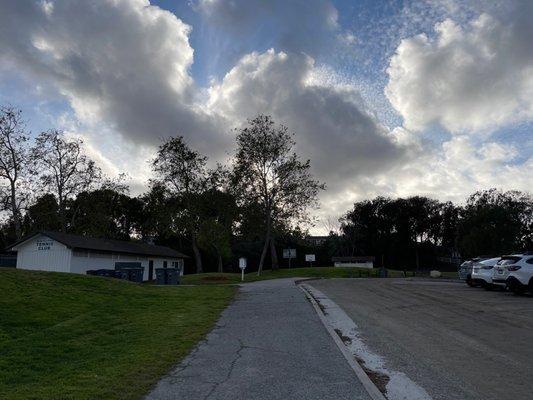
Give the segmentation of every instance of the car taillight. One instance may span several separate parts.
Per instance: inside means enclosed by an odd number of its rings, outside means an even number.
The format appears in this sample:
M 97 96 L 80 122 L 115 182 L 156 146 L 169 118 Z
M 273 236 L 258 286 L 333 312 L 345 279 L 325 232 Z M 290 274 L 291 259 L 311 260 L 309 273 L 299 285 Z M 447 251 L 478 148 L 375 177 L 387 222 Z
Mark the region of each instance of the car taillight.
M 514 265 L 509 265 L 511 266 L 507 266 L 507 269 L 510 271 L 516 271 L 520 269 L 521 267 L 522 266 Z

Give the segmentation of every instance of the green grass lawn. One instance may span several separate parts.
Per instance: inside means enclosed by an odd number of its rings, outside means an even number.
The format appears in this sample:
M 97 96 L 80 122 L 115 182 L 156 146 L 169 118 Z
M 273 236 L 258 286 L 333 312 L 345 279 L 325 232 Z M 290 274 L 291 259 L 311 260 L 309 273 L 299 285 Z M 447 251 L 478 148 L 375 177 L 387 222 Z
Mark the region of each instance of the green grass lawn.
M 345 268 L 323 267 L 314 267 L 310 268 L 299 268 L 271 270 L 266 270 L 258 277 L 256 272 L 245 273 L 245 282 L 252 282 L 261 280 L 283 278 L 297 277 L 308 278 L 348 278 L 371 277 L 377 277 L 379 273 L 378 269 L 369 270 L 362 268 Z M 203 274 L 197 274 L 185 275 L 182 279 L 183 284 L 233 284 L 241 282 L 241 274 L 237 273 L 205 273 Z M 389 277 L 403 277 L 403 271 L 393 270 L 388 270 Z M 443 273 L 443 277 L 456 277 L 458 273 Z M 406 276 L 412 276 L 409 270 Z
M 151 386 L 188 352 L 207 333 L 234 295 L 236 289 L 230 286 L 158 287 L 96 277 L 46 272 L 34 272 L 0 268 L 0 399 L 138 399 L 148 392 Z

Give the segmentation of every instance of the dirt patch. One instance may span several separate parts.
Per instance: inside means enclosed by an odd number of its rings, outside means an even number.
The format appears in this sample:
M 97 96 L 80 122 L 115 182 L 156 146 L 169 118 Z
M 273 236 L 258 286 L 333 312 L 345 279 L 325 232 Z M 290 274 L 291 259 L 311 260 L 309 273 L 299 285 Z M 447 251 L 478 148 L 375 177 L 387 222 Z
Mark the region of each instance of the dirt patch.
M 386 387 L 389 381 L 390 381 L 390 377 L 387 375 L 371 370 L 365 366 L 365 361 L 360 358 L 354 354 L 354 357 L 365 372 L 370 379 L 383 394 L 386 395 Z
M 203 281 L 218 282 L 224 281 L 228 281 L 229 280 L 228 277 L 222 276 L 212 276 L 208 277 L 204 277 L 200 279 Z

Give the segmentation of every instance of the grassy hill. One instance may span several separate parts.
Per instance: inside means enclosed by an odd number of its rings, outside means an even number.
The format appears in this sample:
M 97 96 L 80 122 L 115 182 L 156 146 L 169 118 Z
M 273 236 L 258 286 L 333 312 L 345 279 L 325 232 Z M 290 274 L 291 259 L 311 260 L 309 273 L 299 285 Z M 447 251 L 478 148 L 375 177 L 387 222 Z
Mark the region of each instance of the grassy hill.
M 158 287 L 96 277 L 46 272 L 34 272 L 0 268 L 0 399 L 130 399 L 141 398 L 157 380 L 188 352 L 195 343 L 206 334 L 233 296 L 235 288 L 230 286 Z

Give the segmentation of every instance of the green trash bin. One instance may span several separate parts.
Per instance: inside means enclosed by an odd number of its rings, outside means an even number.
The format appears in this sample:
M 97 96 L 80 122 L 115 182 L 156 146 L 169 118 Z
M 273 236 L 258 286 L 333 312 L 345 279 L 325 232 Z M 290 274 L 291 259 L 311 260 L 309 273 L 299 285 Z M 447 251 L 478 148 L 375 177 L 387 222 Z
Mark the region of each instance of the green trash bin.
M 168 268 L 164 271 L 166 271 L 166 284 L 169 285 L 178 285 L 180 282 L 180 270 L 176 268 Z
M 157 268 L 155 269 L 156 277 L 156 284 L 159 285 L 166 285 L 167 278 L 166 269 L 164 268 Z

